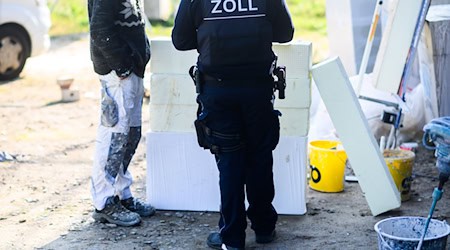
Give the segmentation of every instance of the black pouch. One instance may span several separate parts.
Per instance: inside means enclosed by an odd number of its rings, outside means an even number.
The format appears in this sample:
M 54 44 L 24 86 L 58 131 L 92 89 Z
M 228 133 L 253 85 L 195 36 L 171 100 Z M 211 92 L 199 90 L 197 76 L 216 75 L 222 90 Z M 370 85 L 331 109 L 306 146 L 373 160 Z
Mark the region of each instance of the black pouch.
M 211 148 L 211 144 L 208 142 L 207 137 L 208 136 L 207 131 L 208 129 L 205 124 L 204 121 L 198 119 L 194 121 L 194 125 L 196 130 L 197 138 L 199 146 L 204 148 L 205 149 L 209 149 Z

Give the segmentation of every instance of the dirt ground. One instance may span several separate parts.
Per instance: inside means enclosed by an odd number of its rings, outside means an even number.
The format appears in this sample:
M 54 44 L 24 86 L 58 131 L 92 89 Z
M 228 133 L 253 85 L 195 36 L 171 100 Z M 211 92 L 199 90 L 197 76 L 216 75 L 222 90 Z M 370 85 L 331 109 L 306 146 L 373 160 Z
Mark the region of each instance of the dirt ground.
M 217 229 L 218 214 L 210 212 L 158 211 L 154 217 L 144 219 L 140 226 L 128 228 L 94 222 L 91 217 L 92 208 L 89 190 L 89 179 L 94 149 L 94 141 L 97 124 L 99 82 L 92 70 L 89 55 L 87 35 L 55 38 L 50 52 L 29 60 L 20 79 L 0 83 L 0 152 L 6 152 L 16 159 L 0 162 L 0 249 L 206 249 L 205 240 L 209 232 Z M 307 213 L 302 216 L 280 216 L 277 226 L 278 237 L 275 242 L 265 245 L 256 244 L 251 229 L 247 230 L 247 249 L 377 249 L 377 235 L 373 228 L 375 223 L 385 218 L 395 216 L 427 216 L 431 201 L 432 190 L 437 184 L 435 162 L 432 152 L 419 148 L 414 166 L 411 201 L 403 202 L 400 208 L 375 217 L 371 213 L 358 184 L 346 182 L 344 191 L 340 193 L 322 193 L 307 189 Z M 145 138 L 144 136 L 130 169 L 135 179 L 133 190 L 138 198 L 145 198 Z M 80 101 L 62 104 L 60 88 L 56 83 L 56 78 L 69 74 L 75 78 L 72 88 L 80 91 Z M 434 214 L 434 218 L 445 220 L 450 217 L 450 194 L 446 191 Z M 144 131 L 148 130 L 149 112 L 148 105 L 144 105 Z

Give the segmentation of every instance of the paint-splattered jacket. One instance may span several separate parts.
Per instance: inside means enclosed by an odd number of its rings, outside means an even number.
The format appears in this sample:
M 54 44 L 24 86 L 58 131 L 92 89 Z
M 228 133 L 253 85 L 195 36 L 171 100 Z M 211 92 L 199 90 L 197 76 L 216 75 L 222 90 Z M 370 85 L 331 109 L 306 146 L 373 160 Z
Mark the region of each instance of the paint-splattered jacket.
M 133 72 L 140 77 L 143 78 L 146 65 L 150 59 L 150 45 L 145 32 L 145 17 L 141 3 L 141 0 L 88 0 L 88 9 L 90 29 L 90 37 L 91 59 L 96 73 L 103 75 L 115 70 L 118 76 L 125 77 Z

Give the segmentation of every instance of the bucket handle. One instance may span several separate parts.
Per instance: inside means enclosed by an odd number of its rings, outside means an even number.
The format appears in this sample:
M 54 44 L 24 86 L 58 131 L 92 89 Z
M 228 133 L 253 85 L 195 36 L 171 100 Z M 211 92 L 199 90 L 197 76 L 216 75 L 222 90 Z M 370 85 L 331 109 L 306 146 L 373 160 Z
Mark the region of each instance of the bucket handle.
M 387 248 L 389 250 L 393 250 L 393 248 L 389 246 L 387 242 L 385 241 L 384 237 L 381 233 L 380 231 L 379 235 L 381 239 L 383 247 Z

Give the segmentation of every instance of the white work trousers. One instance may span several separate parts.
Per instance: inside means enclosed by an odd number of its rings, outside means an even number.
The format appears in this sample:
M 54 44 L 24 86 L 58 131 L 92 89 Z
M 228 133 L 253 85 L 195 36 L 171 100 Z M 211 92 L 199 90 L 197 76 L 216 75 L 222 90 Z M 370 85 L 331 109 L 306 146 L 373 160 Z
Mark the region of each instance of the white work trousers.
M 143 79 L 135 75 L 134 73 L 125 79 L 120 79 L 113 70 L 110 74 L 98 76 L 102 85 L 102 95 L 101 122 L 99 125 L 96 140 L 96 145 L 91 182 L 91 192 L 95 208 L 99 210 L 103 210 L 107 198 L 116 195 L 122 200 L 132 197 L 130 187 L 132 183 L 132 177 L 128 169 L 129 164 L 141 137 L 142 111 L 142 103 L 144 92 Z M 108 113 L 114 117 L 117 124 L 108 124 L 104 122 L 104 113 Z M 111 109 L 105 108 L 105 97 L 110 98 L 107 100 L 114 100 L 115 108 Z

